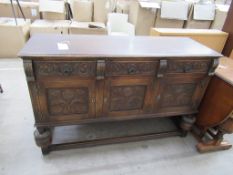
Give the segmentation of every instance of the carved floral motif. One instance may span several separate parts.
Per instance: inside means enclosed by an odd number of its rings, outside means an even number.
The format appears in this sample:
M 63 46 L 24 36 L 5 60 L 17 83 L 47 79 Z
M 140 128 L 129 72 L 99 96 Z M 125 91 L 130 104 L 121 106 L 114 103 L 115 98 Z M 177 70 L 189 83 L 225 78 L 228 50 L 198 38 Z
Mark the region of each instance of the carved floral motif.
M 48 105 L 49 113 L 53 115 L 60 115 L 79 114 L 83 114 L 88 113 L 88 96 L 89 98 L 88 89 L 86 88 L 69 88 L 57 89 L 53 88 L 55 89 L 48 89 L 47 93 L 48 95 Z
M 163 107 L 167 107 L 184 106 L 191 105 L 192 101 L 192 97 L 194 93 L 196 87 L 195 84 L 170 84 L 166 86 L 164 91 L 163 92 L 163 96 L 161 106 Z
M 118 111 L 131 110 L 142 109 L 144 101 L 145 94 L 146 88 L 145 86 L 116 86 L 111 88 L 110 101 L 110 110 L 113 111 Z
M 155 75 L 156 67 L 157 69 L 156 64 L 158 63 L 154 62 L 132 62 L 134 63 L 128 62 L 107 62 L 106 71 L 106 75 L 109 76 L 127 75 L 132 75 L 136 74 L 145 75 Z
M 96 70 L 96 63 L 94 62 L 36 62 L 35 65 L 36 74 L 39 76 L 65 76 L 69 75 L 84 76 L 95 76 Z
M 169 61 L 168 63 L 168 67 L 167 72 L 177 73 L 181 73 L 198 72 L 208 72 L 209 66 L 210 66 L 210 62 L 208 61 L 189 61 L 191 62 L 187 61 Z

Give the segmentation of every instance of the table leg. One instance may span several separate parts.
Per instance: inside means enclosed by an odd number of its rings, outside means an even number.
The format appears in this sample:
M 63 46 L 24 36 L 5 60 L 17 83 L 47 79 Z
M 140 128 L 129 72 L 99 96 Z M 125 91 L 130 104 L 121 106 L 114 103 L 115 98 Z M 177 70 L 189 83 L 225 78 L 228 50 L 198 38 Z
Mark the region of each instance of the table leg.
M 35 130 L 34 135 L 35 141 L 37 145 L 37 146 L 41 147 L 42 153 L 44 155 L 48 154 L 50 152 L 49 147 L 49 146 L 51 143 L 52 139 L 51 130 L 49 128 L 39 127 Z
M 191 129 L 196 120 L 195 116 L 193 115 L 185 115 L 187 116 L 182 116 L 180 124 L 180 128 L 182 129 L 182 136 L 185 137 Z
M 233 133 L 233 119 L 232 117 L 228 117 L 228 119 L 224 122 L 218 126 L 215 133 L 212 130 L 208 129 L 205 133 L 205 135 L 208 134 L 210 138 L 210 140 L 206 141 L 204 141 L 204 138 L 199 137 L 199 142 L 196 146 L 197 150 L 201 153 L 209 152 L 213 151 L 226 150 L 231 148 L 232 146 L 231 144 L 223 140 L 225 134 L 229 134 Z

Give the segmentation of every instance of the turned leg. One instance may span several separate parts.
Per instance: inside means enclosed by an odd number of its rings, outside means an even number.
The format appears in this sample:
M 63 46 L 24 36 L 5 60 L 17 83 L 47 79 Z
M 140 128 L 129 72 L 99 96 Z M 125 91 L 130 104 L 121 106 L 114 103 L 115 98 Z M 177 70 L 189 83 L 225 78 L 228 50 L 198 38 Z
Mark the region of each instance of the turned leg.
M 49 151 L 49 146 L 51 143 L 52 138 L 51 136 L 51 132 L 49 128 L 44 128 L 40 127 L 38 128 L 34 131 L 34 135 L 35 141 L 37 145 L 37 146 L 41 147 L 42 153 L 44 155 L 48 154 L 50 150 Z
M 196 120 L 195 116 L 191 115 L 186 115 L 188 116 L 182 116 L 180 124 L 180 128 L 182 129 L 182 135 L 180 136 L 185 137 L 191 129 Z
M 196 146 L 197 150 L 201 153 L 209 152 L 213 151 L 226 150 L 231 148 L 232 146 L 232 145 L 225 141 L 223 141 L 223 137 L 226 132 L 219 130 L 218 130 L 215 136 L 214 134 L 213 137 L 211 140 L 207 141 L 203 141 L 199 142 Z
M 216 140 L 215 144 L 218 145 L 220 145 L 222 143 L 224 134 L 226 134 L 226 133 L 220 130 L 219 130 L 216 135 L 215 140 Z
M 208 133 L 212 138 L 210 140 L 206 141 L 200 141 L 197 145 L 197 150 L 202 153 L 213 151 L 226 150 L 231 148 L 232 146 L 232 145 L 225 141 L 223 141 L 223 138 L 225 134 L 229 134 L 233 133 L 233 118 L 228 118 L 227 120 L 220 125 L 216 127 L 215 126 L 215 131 L 218 131 L 216 132 L 211 131 L 209 128 Z

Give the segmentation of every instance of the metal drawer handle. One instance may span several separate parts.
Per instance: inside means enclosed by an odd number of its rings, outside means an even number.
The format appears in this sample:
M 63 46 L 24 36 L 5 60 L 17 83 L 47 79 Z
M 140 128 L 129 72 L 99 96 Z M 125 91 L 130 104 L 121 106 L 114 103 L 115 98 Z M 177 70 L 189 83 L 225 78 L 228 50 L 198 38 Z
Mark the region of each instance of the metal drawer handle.
M 160 60 L 159 67 L 157 75 L 157 78 L 163 78 L 165 73 L 166 73 L 166 70 L 168 66 L 168 61 L 166 60 Z
M 61 70 L 64 75 L 69 75 L 73 72 L 73 68 L 69 65 L 65 65 L 61 68 L 63 69 Z
M 192 70 L 192 66 L 190 65 L 185 65 L 183 69 L 183 72 L 186 73 L 193 71 Z
M 135 67 L 131 67 L 128 69 L 128 73 L 131 74 L 135 74 L 137 70 L 136 69 Z

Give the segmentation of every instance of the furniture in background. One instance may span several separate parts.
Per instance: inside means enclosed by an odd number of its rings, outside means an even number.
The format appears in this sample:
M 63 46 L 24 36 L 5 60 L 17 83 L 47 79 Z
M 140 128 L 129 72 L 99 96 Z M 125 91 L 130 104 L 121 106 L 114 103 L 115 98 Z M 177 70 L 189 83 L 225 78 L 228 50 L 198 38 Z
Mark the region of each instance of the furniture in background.
M 92 22 L 93 16 L 94 7 L 93 6 L 94 2 L 92 1 L 87 1 L 73 0 L 70 4 L 72 9 L 73 15 L 73 20 L 80 22 Z
M 138 35 L 149 35 L 150 29 L 150 28 L 154 27 L 155 22 L 157 13 L 157 9 L 155 8 L 143 8 L 141 3 L 140 2 L 136 0 L 137 1 L 131 1 L 130 0 L 128 13 L 129 17 L 129 22 L 135 26 L 135 34 Z
M 17 18 L 15 8 L 14 10 L 13 0 L 10 0 L 12 11 L 15 21 L 16 26 L 18 24 L 16 18 Z M 20 0 L 16 0 L 17 4 L 18 7 L 20 11 L 22 16 L 23 16 L 23 17 L 26 22 L 26 19 L 20 4 L 19 1 Z
M 184 23 L 188 18 L 188 13 L 190 10 L 189 3 L 185 1 L 161 1 L 160 8 L 157 9 L 157 13 L 155 23 L 153 26 L 153 27 L 160 28 L 183 28 L 184 24 Z M 151 26 L 150 28 L 152 28 Z
M 215 8 L 216 8 L 214 3 L 206 3 L 199 2 L 195 3 L 191 3 L 190 6 L 191 6 L 189 12 L 188 18 L 185 22 L 183 28 L 196 29 L 208 29 L 211 27 L 211 23 L 214 21 L 215 17 Z
M 222 30 L 227 16 L 229 8 L 229 5 L 216 4 L 215 17 L 214 21 L 212 21 L 211 26 L 211 27 L 209 28 L 214 29 Z
M 225 57 L 220 59 L 220 64 L 217 69 L 215 76 L 211 80 L 207 89 L 206 93 L 200 106 L 199 113 L 197 116 L 196 129 L 195 127 L 194 132 L 200 142 L 198 143 L 197 148 L 199 152 L 205 152 L 228 149 L 232 147 L 232 145 L 224 141 L 223 140 L 223 135 L 227 133 L 233 133 L 233 60 Z
M 21 8 L 24 13 L 26 18 L 33 21 L 37 19 L 45 19 L 58 20 L 71 19 L 75 20 L 79 22 L 101 22 L 105 24 L 107 23 L 107 17 L 108 13 L 113 12 L 125 13 L 129 15 L 129 22 L 135 26 L 135 35 L 149 35 L 150 28 L 154 27 L 159 28 L 206 28 L 212 28 L 221 30 L 224 22 L 227 15 L 229 5 L 216 5 L 215 14 L 215 19 L 211 24 L 211 20 L 197 20 L 193 19 L 194 11 L 194 6 L 198 5 L 200 6 L 202 4 L 197 4 L 193 5 L 193 1 L 189 3 L 188 14 L 188 19 L 186 19 L 187 7 L 188 2 L 183 1 L 181 2 L 172 2 L 164 1 L 160 4 L 155 2 L 136 0 L 131 1 L 125 0 L 118 0 L 114 1 L 104 0 L 95 0 L 91 1 L 75 0 L 69 1 L 69 3 L 63 1 L 53 0 L 41 0 L 38 2 L 30 2 L 20 1 Z M 5 1 L 0 1 L 0 17 L 13 17 L 10 2 L 3 0 Z M 16 2 L 13 1 L 14 8 L 16 9 L 16 14 L 17 18 L 22 18 L 22 16 Z M 201 14 L 199 11 L 199 17 L 205 17 L 207 13 L 213 10 L 205 10 Z M 173 15 L 168 16 L 164 16 L 162 11 L 167 11 L 165 12 Z M 164 4 L 169 4 L 170 8 L 168 10 Z M 173 9 L 178 9 L 179 14 L 174 12 L 178 11 Z M 184 25 L 184 21 L 186 21 L 186 25 Z M 171 4 L 175 5 L 172 8 Z M 207 5 L 211 7 L 211 4 Z
M 134 25 L 128 22 L 128 16 L 127 14 L 115 13 L 109 13 L 108 16 L 108 20 L 107 24 L 108 34 L 111 35 L 125 35 L 134 36 L 135 34 L 135 30 Z
M 16 26 L 14 18 L 0 18 L 0 58 L 16 58 L 18 53 L 23 47 L 29 38 L 29 32 L 30 24 L 30 20 L 27 19 L 26 21 L 23 19 L 15 19 L 17 20 L 17 24 Z
M 72 22 L 69 27 L 69 34 L 77 34 L 81 35 L 79 34 L 88 35 L 106 35 L 108 34 L 107 29 L 104 23 L 98 22 L 82 22 L 72 21 Z
M 35 35 L 28 42 L 19 54 L 23 61 L 28 84 L 34 111 L 36 131 L 35 132 L 35 138 L 37 145 L 41 147 L 44 155 L 52 150 L 74 147 L 80 145 L 91 145 L 110 142 L 106 139 L 82 142 L 68 141 L 61 143 L 57 143 L 55 135 L 62 137 L 61 133 L 52 132 L 53 128 L 64 125 L 68 126 L 78 124 L 85 124 L 97 122 L 130 120 L 146 118 L 167 117 L 178 117 L 182 131 L 182 135 L 185 136 L 192 126 L 195 121 L 195 115 L 198 111 L 199 104 L 204 94 L 209 81 L 217 66 L 220 54 L 188 38 L 146 37 L 104 36 L 58 35 Z M 147 138 L 152 138 L 152 136 L 170 136 L 176 134 L 173 132 L 165 132 L 167 133 L 152 134 L 142 137 Z M 115 138 L 109 143 L 115 143 L 123 140 Z M 134 140 L 138 140 L 138 137 L 134 136 Z
M 226 56 L 230 56 L 231 53 L 233 49 L 233 23 L 232 19 L 233 13 L 233 3 L 231 3 L 228 14 L 227 13 L 227 17 L 226 19 L 222 30 L 225 32 L 229 33 L 229 36 L 223 51 L 223 54 Z
M 72 21 L 66 20 L 35 20 L 30 26 L 30 36 L 33 36 L 35 34 L 42 33 L 46 34 L 45 33 L 64 34 L 68 34 L 70 32 L 68 32 L 71 22 Z
M 229 58 L 233 59 L 233 50 L 232 50 L 230 55 Z
M 39 0 L 39 7 L 40 17 L 41 15 L 43 19 L 52 20 L 65 20 L 66 18 L 66 13 L 65 15 L 66 10 L 65 5 L 65 1 L 53 0 Z
M 198 42 L 205 45 L 210 48 L 216 51 L 221 53 L 223 49 L 225 44 L 228 37 L 228 34 L 219 30 L 211 29 L 178 29 L 160 28 L 153 28 L 152 27 L 150 36 L 162 36 L 185 37 L 189 37 Z

